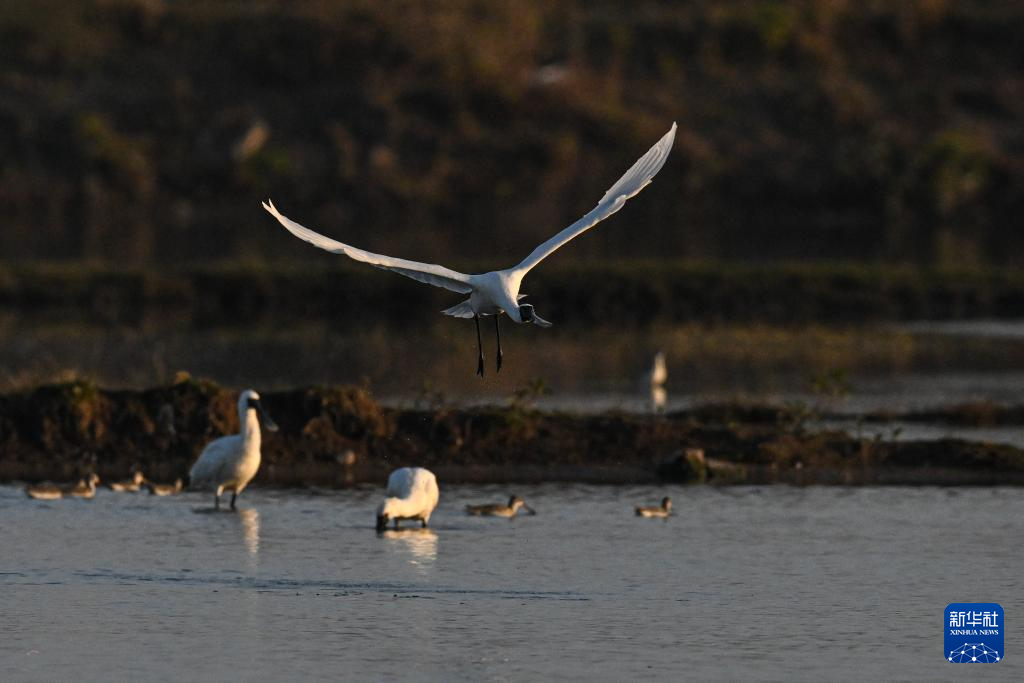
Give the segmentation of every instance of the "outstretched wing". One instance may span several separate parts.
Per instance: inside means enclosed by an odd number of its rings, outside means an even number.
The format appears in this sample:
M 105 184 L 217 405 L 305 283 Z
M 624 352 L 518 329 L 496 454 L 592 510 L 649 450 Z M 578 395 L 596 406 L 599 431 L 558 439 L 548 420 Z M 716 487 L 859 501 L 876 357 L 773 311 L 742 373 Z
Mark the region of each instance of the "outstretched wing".
M 621 209 L 627 200 L 636 195 L 649 184 L 664 164 L 672 148 L 677 127 L 674 122 L 669 132 L 628 170 L 604 195 L 596 207 L 580 219 L 540 245 L 514 269 L 524 275 L 549 255 L 574 238 Z
M 377 254 L 352 247 L 311 230 L 293 221 L 280 213 L 270 200 L 261 205 L 295 236 L 317 247 L 336 254 L 343 254 L 355 260 L 367 263 L 374 266 L 396 272 L 412 279 L 460 293 L 466 294 L 472 291 L 468 275 L 434 264 L 428 264 Z

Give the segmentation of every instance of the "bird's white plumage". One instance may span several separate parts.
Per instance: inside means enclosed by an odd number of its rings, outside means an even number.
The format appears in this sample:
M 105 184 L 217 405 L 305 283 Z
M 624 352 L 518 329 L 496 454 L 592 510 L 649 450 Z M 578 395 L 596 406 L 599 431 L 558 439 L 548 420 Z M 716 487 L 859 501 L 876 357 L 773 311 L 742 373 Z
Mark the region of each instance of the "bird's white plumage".
M 416 467 L 394 470 L 389 477 L 386 490 L 386 498 L 378 510 L 378 518 L 383 517 L 385 521 L 392 520 L 419 519 L 426 525 L 439 500 L 439 491 L 435 475 L 427 469 Z
M 460 293 L 469 293 L 473 290 L 469 283 L 469 276 L 435 264 L 428 264 L 377 254 L 356 248 L 312 231 L 284 216 L 277 210 L 271 200 L 262 204 L 284 227 L 297 237 L 327 251 L 338 254 L 343 254 L 355 260 L 363 262 L 404 275 L 418 281 L 444 288 Z
M 649 383 L 652 387 L 664 385 L 667 380 L 668 375 L 665 354 L 661 351 L 657 351 L 652 362 L 652 366 L 648 374 Z
M 190 488 L 203 489 L 214 489 L 217 499 L 225 491 L 232 491 L 236 496 L 242 492 L 258 471 L 261 459 L 261 436 L 257 411 L 249 406 L 250 399 L 259 400 L 258 394 L 250 389 L 242 392 L 238 401 L 238 411 L 241 428 L 241 433 L 218 438 L 208 444 L 204 449 L 190 471 Z
M 674 122 L 671 129 L 613 185 L 606 192 L 595 208 L 580 219 L 540 245 L 514 269 L 525 274 L 552 253 L 571 240 L 620 210 L 627 200 L 633 197 L 648 185 L 664 165 L 673 146 L 677 126 Z
M 523 322 L 517 303 L 520 283 L 527 272 L 563 245 L 621 209 L 625 202 L 646 187 L 664 164 L 672 148 L 677 127 L 674 122 L 671 129 L 617 181 L 606 192 L 596 207 L 580 219 L 537 247 L 519 264 L 506 270 L 468 275 L 434 264 L 427 264 L 368 252 L 329 238 L 304 227 L 281 214 L 271 201 L 263 203 L 263 207 L 294 235 L 322 249 L 393 271 L 416 280 L 458 292 L 471 294 L 470 299 L 443 312 L 456 317 L 471 317 L 506 312 L 515 323 Z M 550 325 L 538 316 L 526 319 L 542 326 Z

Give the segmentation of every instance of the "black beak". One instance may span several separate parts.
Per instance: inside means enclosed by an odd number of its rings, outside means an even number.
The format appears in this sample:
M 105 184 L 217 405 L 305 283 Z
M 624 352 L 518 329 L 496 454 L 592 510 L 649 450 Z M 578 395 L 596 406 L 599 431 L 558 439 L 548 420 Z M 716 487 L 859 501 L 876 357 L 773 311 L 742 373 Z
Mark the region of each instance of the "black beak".
M 278 427 L 275 423 L 264 410 L 260 401 L 249 399 L 249 407 L 256 410 L 261 424 L 267 431 L 274 432 L 278 431 Z

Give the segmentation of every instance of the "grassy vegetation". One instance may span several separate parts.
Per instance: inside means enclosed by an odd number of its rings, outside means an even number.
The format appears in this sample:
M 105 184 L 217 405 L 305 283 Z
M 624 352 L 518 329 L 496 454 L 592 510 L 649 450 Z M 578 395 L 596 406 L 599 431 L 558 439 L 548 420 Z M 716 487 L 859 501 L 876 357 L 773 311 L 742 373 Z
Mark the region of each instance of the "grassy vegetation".
M 362 481 L 378 481 L 393 467 L 411 464 L 430 466 L 448 482 L 463 480 L 508 481 L 555 478 L 582 481 L 644 481 L 724 477 L 725 481 L 789 481 L 800 483 L 883 481 L 881 474 L 897 475 L 889 481 L 1008 484 L 1024 482 L 1024 452 L 1016 448 L 948 440 L 920 443 L 901 443 L 855 438 L 839 432 L 812 433 L 792 426 L 797 422 L 783 408 L 723 405 L 660 416 L 619 414 L 575 415 L 537 411 L 520 405 L 471 409 L 410 410 L 381 407 L 365 390 L 354 387 L 321 387 L 262 393 L 262 399 L 281 431 L 264 435 L 260 482 L 281 485 L 349 485 Z M 183 378 L 175 384 L 138 391 L 108 391 L 76 383 L 0 395 L 0 482 L 14 479 L 73 478 L 94 470 L 102 477 L 121 477 L 135 465 L 157 480 L 183 476 L 203 445 L 215 436 L 238 430 L 233 391 Z M 687 448 L 703 449 L 705 457 L 686 453 Z
M 635 261 L 548 267 L 531 276 L 523 288 L 546 316 L 567 325 L 638 327 L 696 322 L 786 325 L 839 325 L 929 319 L 1024 318 L 1024 274 L 1010 269 L 925 269 L 908 267 L 805 265 L 753 266 Z M 154 270 L 54 265 L 0 267 L 0 308 L 30 317 L 59 316 L 67 322 L 134 325 L 153 315 L 167 320 L 175 314 L 197 328 L 324 320 L 347 326 L 356 318 L 364 325 L 383 323 L 431 325 L 439 320 L 438 312 L 459 298 L 388 273 L 342 263 L 341 267 L 245 266 L 241 265 Z
M 311 0 L 302 3 L 135 0 L 8 0 L 0 5 L 0 252 L 7 261 L 44 258 L 134 264 L 313 258 L 308 247 L 292 242 L 263 215 L 258 201 L 271 193 L 286 213 L 371 249 L 433 259 L 469 259 L 481 253 L 477 238 L 486 231 L 489 253 L 508 254 L 510 263 L 590 207 L 624 167 L 678 119 L 677 151 L 652 188 L 612 225 L 575 246 L 577 258 L 628 257 L 739 259 L 841 258 L 960 266 L 1016 262 L 1024 253 L 1024 234 L 1015 228 L 1024 206 L 1024 102 L 1019 44 L 1024 31 L 1024 5 L 983 0 L 878 2 L 839 0 L 749 0 L 548 2 Z

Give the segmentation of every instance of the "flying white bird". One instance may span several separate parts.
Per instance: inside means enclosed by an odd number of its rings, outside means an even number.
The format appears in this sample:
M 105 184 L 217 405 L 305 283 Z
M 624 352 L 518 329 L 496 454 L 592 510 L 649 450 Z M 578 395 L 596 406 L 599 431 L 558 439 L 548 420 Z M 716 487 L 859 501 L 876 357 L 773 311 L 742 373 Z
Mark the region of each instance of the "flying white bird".
M 532 305 L 518 303 L 525 295 L 519 295 L 520 284 L 529 271 L 566 243 L 620 210 L 626 201 L 644 189 L 663 166 L 672 148 L 677 127 L 674 122 L 669 132 L 629 169 L 604 195 L 595 208 L 580 219 L 537 247 L 519 264 L 508 269 L 480 274 L 464 274 L 439 265 L 422 263 L 373 253 L 353 247 L 310 230 L 282 215 L 270 200 L 262 206 L 294 235 L 322 249 L 401 274 L 413 279 L 469 296 L 467 300 L 442 312 L 449 316 L 475 319 L 478 344 L 478 374 L 483 377 L 484 363 L 479 320 L 481 316 L 495 316 L 495 329 L 497 340 L 496 370 L 501 370 L 502 360 L 498 316 L 505 312 L 514 323 L 532 323 L 548 328 L 552 324 L 537 315 Z
M 410 468 L 406 467 L 395 470 L 390 474 L 387 485 L 385 501 L 377 509 L 376 528 L 378 532 L 383 531 L 390 520 L 394 520 L 394 528 L 397 529 L 400 520 L 411 519 L 419 519 L 423 528 L 427 526 L 430 517 L 439 500 L 439 491 L 435 475 L 427 469 L 416 467 Z
M 258 471 L 261 458 L 260 449 L 261 443 L 260 420 L 269 431 L 277 431 L 277 426 L 263 410 L 258 393 L 250 389 L 242 392 L 238 401 L 238 412 L 241 429 L 240 433 L 219 438 L 209 443 L 202 452 L 190 472 L 189 488 L 213 488 L 215 492 L 215 508 L 219 508 L 221 494 L 226 490 L 232 491 L 230 507 L 235 510 L 236 499 Z

